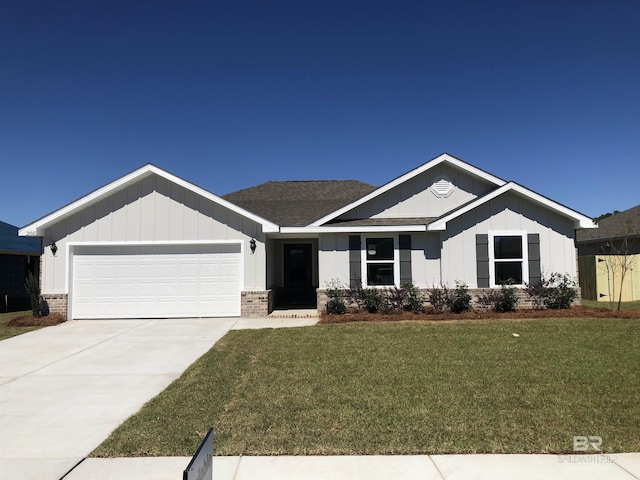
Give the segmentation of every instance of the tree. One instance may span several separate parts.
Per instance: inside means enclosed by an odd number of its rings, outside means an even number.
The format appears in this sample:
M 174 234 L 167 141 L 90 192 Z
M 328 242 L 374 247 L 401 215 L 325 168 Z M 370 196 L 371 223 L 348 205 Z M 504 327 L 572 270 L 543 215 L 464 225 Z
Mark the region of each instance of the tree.
M 638 235 L 639 232 L 633 232 L 633 223 L 628 219 L 624 224 L 622 232 L 614 238 L 610 239 L 606 246 L 606 253 L 600 261 L 604 261 L 607 273 L 608 295 L 611 310 L 613 311 L 615 306 L 617 296 L 617 311 L 621 309 L 622 296 L 625 279 L 629 271 L 633 269 L 635 263 L 636 257 L 630 254 L 630 239 L 634 234 Z M 619 286 L 616 292 L 616 281 L 619 277 Z

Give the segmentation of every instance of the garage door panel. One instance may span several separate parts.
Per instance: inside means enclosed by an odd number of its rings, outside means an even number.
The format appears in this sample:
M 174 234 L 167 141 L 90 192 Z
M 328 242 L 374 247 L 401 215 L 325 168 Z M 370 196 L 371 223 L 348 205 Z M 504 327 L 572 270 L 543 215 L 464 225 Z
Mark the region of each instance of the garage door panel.
M 179 245 L 76 247 L 73 257 L 72 288 L 72 314 L 74 318 L 148 318 L 194 316 L 236 316 L 240 314 L 240 277 L 241 257 L 239 244 L 201 245 Z

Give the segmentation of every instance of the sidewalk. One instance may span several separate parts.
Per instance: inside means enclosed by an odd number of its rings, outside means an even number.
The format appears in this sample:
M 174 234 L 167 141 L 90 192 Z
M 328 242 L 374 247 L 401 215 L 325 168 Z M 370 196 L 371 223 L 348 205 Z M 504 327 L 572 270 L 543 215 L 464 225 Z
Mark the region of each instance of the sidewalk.
M 252 457 L 214 457 L 214 480 L 378 480 L 397 479 L 408 480 L 506 480 L 563 479 L 570 480 L 582 478 L 609 480 L 640 480 L 640 452 L 604 455 L 448 455 L 416 456 L 306 456 Z M 63 480 L 137 480 L 142 478 L 157 480 L 179 480 L 191 457 L 159 457 L 151 458 L 86 459 Z

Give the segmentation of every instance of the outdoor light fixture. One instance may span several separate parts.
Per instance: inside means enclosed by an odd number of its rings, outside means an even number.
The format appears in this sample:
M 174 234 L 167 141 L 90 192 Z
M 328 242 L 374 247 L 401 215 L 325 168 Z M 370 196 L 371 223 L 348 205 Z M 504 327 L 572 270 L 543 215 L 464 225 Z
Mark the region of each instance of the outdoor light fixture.
M 252 255 L 253 253 L 254 255 L 256 248 L 256 240 L 253 238 L 252 238 L 249 243 Z
M 54 256 L 56 255 L 58 248 L 55 242 L 56 241 L 52 241 L 49 245 L 50 248 L 53 255 Z

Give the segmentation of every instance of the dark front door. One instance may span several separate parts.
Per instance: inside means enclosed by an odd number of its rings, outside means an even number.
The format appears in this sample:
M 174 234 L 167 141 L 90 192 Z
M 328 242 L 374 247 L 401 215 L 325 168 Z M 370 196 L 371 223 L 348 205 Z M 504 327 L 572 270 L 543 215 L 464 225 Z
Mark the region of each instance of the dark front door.
M 315 292 L 313 287 L 312 264 L 312 244 L 284 244 L 284 299 L 287 304 L 302 305 L 308 305 L 315 304 Z

